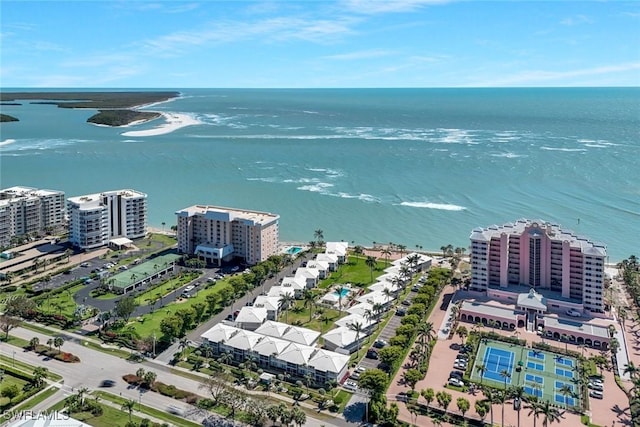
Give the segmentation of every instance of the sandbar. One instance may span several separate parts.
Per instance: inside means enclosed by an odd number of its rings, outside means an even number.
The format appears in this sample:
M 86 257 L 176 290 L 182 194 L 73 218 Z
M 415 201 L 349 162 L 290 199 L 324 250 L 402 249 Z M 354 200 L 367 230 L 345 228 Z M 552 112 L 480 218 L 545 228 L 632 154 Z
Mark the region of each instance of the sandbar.
M 202 122 L 187 114 L 171 113 L 164 113 L 163 111 L 162 115 L 165 119 L 166 122 L 154 128 L 148 129 L 147 130 L 129 131 L 123 133 L 120 135 L 127 136 L 139 137 L 150 136 L 154 136 L 166 134 L 173 132 L 178 129 L 193 125 L 201 124 Z

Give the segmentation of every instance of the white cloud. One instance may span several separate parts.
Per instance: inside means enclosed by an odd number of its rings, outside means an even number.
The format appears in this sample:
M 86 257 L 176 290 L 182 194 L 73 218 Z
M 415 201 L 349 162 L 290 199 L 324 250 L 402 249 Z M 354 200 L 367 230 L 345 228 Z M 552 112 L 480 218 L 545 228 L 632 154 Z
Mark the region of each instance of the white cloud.
M 573 26 L 583 24 L 590 24 L 594 22 L 592 19 L 584 15 L 575 15 L 577 16 L 568 17 L 564 19 L 560 22 L 562 25 L 569 26 Z
M 449 0 L 343 0 L 342 5 L 348 11 L 371 15 L 376 14 L 410 12 L 427 6 L 443 4 L 452 2 Z
M 640 70 L 640 62 L 632 62 L 588 68 L 560 71 L 530 70 L 489 81 L 473 84 L 472 86 L 488 87 L 491 86 L 508 86 L 531 85 L 543 85 L 551 82 L 555 85 L 561 85 L 574 86 L 572 79 L 584 77 L 596 77 L 636 70 Z
M 332 60 L 346 61 L 381 57 L 392 55 L 395 53 L 392 51 L 376 49 L 371 50 L 367 50 L 357 51 L 347 53 L 324 56 L 323 59 Z
M 156 54 L 175 55 L 183 53 L 188 47 L 212 44 L 229 43 L 250 40 L 273 42 L 277 41 L 304 40 L 321 44 L 329 43 L 345 35 L 354 33 L 353 26 L 358 20 L 347 18 L 340 18 L 332 20 L 313 20 L 291 17 L 279 17 L 253 22 L 228 21 L 212 24 L 210 28 L 198 30 L 176 32 L 155 38 L 143 41 L 141 47 L 149 54 Z

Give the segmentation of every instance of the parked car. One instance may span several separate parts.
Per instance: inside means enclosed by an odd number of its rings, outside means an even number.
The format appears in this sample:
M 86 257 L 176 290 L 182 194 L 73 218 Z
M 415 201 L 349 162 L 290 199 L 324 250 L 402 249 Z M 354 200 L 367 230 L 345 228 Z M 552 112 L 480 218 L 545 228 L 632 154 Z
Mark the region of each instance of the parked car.
M 513 401 L 513 408 L 514 410 L 519 411 L 521 407 L 521 402 L 520 398 L 516 397 Z
M 575 309 L 570 309 L 566 311 L 566 313 L 567 315 L 573 317 L 581 317 L 582 315 L 583 314 L 579 311 Z
M 373 359 L 378 359 L 378 354 L 376 350 L 372 348 L 370 348 L 367 352 L 366 354 L 366 358 Z
M 183 291 L 184 292 L 189 292 L 194 289 L 195 289 L 195 285 L 190 285 L 186 287 L 185 287 Z
M 467 368 L 467 363 L 465 362 L 458 361 L 454 363 L 454 368 L 462 370 L 466 370 Z
M 462 380 L 463 376 L 463 374 L 461 371 L 457 371 L 455 370 L 450 372 L 449 378 L 457 378 L 461 380 Z
M 400 303 L 404 306 L 410 306 L 411 304 L 412 303 L 408 300 L 404 300 Z
M 344 383 L 343 388 L 347 389 L 348 390 L 353 391 L 355 392 L 358 388 L 358 386 L 356 382 L 354 381 L 349 381 L 349 380 Z
M 382 348 L 386 346 L 387 344 L 386 340 L 378 339 L 374 342 L 373 346 L 377 348 Z
M 461 380 L 457 378 L 452 378 L 454 377 L 450 378 L 449 377 L 448 384 L 453 386 L 462 387 L 464 386 L 464 382 Z
M 602 391 L 594 390 L 590 390 L 589 395 L 590 397 L 598 399 L 603 399 L 603 393 Z
M 396 312 L 396 315 L 399 316 L 405 316 L 406 314 L 406 310 L 403 308 L 398 308 Z
M 90 264 L 88 262 L 84 262 L 80 264 L 80 267 L 86 268 L 89 267 Z
M 417 292 L 419 291 L 420 287 L 416 285 L 415 285 L 412 287 L 412 291 Z
M 350 376 L 349 378 L 355 380 L 359 380 L 360 377 L 360 373 L 356 372 L 353 372 Z
M 355 372 L 362 373 L 367 369 L 361 366 L 357 366 L 355 369 Z
M 174 405 L 170 405 L 167 407 L 167 411 L 172 414 L 176 415 L 183 416 L 184 412 L 184 411 L 181 407 Z
M 597 391 L 603 391 L 603 387 L 604 388 L 602 383 L 597 383 L 589 382 L 588 384 L 588 388 Z
M 469 358 L 469 357 L 468 353 L 464 352 L 460 352 L 456 357 L 457 359 L 464 360 L 468 360 Z

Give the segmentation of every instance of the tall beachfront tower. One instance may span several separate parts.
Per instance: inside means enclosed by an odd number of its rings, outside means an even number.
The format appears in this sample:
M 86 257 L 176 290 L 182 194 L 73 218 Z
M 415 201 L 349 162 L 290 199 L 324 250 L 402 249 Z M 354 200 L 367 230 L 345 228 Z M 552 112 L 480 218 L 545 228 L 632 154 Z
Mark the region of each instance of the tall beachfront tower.
M 82 249 L 89 249 L 104 246 L 113 238 L 123 237 L 133 239 L 145 237 L 147 229 L 147 195 L 134 190 L 126 189 L 68 198 L 67 205 L 69 220 L 69 239 L 72 244 Z
M 471 261 L 472 279 L 470 289 L 476 291 L 487 292 L 494 288 L 505 290 L 517 287 L 525 287 L 532 288 L 550 298 L 562 299 L 582 304 L 583 308 L 595 313 L 603 313 L 604 270 L 607 254 L 605 246 L 578 235 L 557 225 L 539 220 L 522 219 L 515 222 L 474 229 L 471 234 Z
M 244 259 L 245 264 L 253 265 L 264 260 L 278 252 L 279 234 L 279 215 L 263 212 L 214 206 L 200 205 L 195 205 L 176 212 L 177 222 L 178 249 L 180 253 L 199 256 L 208 262 L 220 265 L 224 261 L 237 257 Z
M 16 236 L 26 236 L 34 233 L 39 234 L 50 230 L 52 231 L 64 225 L 65 221 L 65 195 L 62 191 L 38 189 L 27 187 L 17 186 L 0 190 L 0 246 L 7 246 L 11 243 L 11 239 Z

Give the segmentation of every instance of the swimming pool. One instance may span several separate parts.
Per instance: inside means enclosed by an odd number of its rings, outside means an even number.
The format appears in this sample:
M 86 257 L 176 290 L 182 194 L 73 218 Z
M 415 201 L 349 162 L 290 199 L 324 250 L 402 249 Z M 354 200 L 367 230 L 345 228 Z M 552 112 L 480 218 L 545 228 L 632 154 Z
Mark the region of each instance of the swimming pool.
M 334 296 L 335 295 L 339 297 L 341 297 L 340 296 L 344 298 L 345 297 L 349 294 L 350 290 L 347 288 L 340 288 L 333 292 Z
M 285 252 L 288 254 L 293 255 L 294 255 L 302 251 L 302 247 L 292 246 L 290 247 L 288 247 Z

